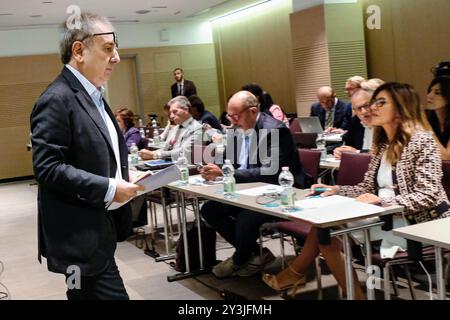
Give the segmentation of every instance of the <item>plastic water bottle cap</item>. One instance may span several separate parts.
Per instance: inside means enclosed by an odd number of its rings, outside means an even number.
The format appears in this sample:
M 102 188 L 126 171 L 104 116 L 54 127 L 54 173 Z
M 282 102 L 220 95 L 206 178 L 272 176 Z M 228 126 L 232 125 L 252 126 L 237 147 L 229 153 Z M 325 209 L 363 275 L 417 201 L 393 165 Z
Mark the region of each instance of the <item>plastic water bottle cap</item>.
M 288 171 L 289 169 L 289 167 L 282 167 L 283 172 L 284 171 Z

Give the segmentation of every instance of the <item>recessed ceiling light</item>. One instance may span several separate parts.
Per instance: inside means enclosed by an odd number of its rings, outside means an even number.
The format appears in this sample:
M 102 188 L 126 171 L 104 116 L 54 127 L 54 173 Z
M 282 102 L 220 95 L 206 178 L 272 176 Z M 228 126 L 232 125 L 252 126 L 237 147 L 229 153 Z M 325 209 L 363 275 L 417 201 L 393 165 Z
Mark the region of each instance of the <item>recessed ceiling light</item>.
M 135 12 L 138 14 L 146 14 L 150 12 L 150 10 L 139 10 Z
M 41 3 L 46 4 L 50 4 L 54 2 L 52 1 L 44 1 Z
M 35 15 L 30 15 L 31 18 L 35 18 L 42 17 L 42 15 L 41 14 L 37 14 Z

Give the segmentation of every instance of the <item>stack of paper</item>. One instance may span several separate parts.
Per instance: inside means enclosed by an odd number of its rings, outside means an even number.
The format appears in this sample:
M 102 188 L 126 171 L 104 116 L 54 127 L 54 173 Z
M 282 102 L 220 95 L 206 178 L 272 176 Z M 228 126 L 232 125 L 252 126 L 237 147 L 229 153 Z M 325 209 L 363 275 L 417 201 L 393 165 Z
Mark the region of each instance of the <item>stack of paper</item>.
M 314 198 L 296 201 L 296 206 L 302 210 L 288 214 L 288 215 L 312 222 L 313 223 L 326 223 L 364 217 L 385 211 L 382 207 L 357 201 L 353 198 L 343 197 L 344 196 L 333 195 L 335 196 Z

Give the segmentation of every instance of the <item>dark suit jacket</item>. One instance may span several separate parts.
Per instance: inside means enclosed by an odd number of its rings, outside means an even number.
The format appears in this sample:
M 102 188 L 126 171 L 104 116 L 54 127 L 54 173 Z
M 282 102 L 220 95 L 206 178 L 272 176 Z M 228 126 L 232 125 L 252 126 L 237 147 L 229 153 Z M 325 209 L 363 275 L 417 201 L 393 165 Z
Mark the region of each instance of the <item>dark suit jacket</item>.
M 185 97 L 190 97 L 191 95 L 195 95 L 197 94 L 196 87 L 194 83 L 194 82 L 185 79 L 184 81 L 184 85 L 183 94 Z M 178 92 L 178 84 L 176 81 L 171 87 L 172 98 L 173 98 L 179 95 Z
M 350 125 L 348 131 L 344 134 L 342 138 L 345 143 L 345 145 L 353 147 L 359 150 L 363 147 L 364 133 L 365 130 L 361 123 L 359 117 L 355 116 L 350 120 Z
M 213 128 L 218 129 L 216 130 L 222 131 L 222 128 L 217 118 L 210 112 L 206 110 L 205 110 L 200 119 L 200 122 L 209 124 Z
M 290 130 L 280 121 L 265 113 L 260 113 L 260 116 L 254 128 L 256 133 L 258 147 L 255 153 L 250 152 L 249 159 L 249 163 L 247 169 L 237 169 L 240 165 L 238 161 L 242 142 L 238 142 L 238 140 L 242 141 L 242 136 L 232 133 L 233 130 L 227 130 L 227 143 L 226 158 L 233 159 L 236 170 L 234 175 L 237 183 L 264 182 L 274 184 L 278 184 L 278 176 L 281 171 L 282 167 L 287 166 L 294 176 L 295 182 L 294 186 L 301 188 L 305 188 L 305 177 L 303 169 L 300 163 L 296 147 L 293 140 Z M 276 140 L 275 133 L 270 130 L 273 129 L 279 134 Z M 228 147 L 234 143 L 233 151 Z M 270 160 L 272 154 L 274 159 Z M 275 170 L 268 169 L 275 168 Z
M 66 273 L 68 265 L 79 265 L 83 276 L 96 275 L 104 270 L 114 255 L 117 237 L 115 221 L 131 225 L 131 213 L 127 204 L 117 211 L 109 212 L 105 209 L 104 199 L 109 183 L 108 177 L 114 178 L 117 167 L 108 130 L 96 106 L 80 82 L 68 69 L 64 68 L 61 73 L 39 98 L 31 113 L 31 123 L 34 173 L 38 184 L 38 239 L 39 259 L 43 256 L 47 258 L 48 270 L 59 273 Z M 122 176 L 128 181 L 127 148 L 114 116 L 105 101 L 105 109 L 115 126 L 118 133 Z M 126 226 L 125 233 L 119 236 L 124 237 L 131 230 Z M 117 225 L 121 229 L 124 225 Z
M 348 131 L 350 121 L 352 116 L 351 104 L 345 102 L 338 99 L 338 102 L 335 107 L 334 116 L 334 120 L 333 127 L 337 128 L 341 128 Z M 311 107 L 310 116 L 314 116 L 319 117 L 322 127 L 325 128 L 325 122 L 326 112 L 321 106 L 319 102 L 315 102 Z

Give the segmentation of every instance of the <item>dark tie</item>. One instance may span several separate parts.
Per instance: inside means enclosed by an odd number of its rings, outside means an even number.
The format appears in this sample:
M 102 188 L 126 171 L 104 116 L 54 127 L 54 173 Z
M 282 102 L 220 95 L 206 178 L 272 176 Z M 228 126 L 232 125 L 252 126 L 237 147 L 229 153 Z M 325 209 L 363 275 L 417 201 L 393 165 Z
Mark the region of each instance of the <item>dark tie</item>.
M 181 83 L 179 83 L 179 96 L 182 96 L 183 94 L 183 84 Z
M 180 124 L 176 134 L 173 139 L 170 140 L 169 145 L 169 149 L 172 150 L 174 145 L 175 145 L 180 135 L 183 128 L 182 124 L 181 126 Z

